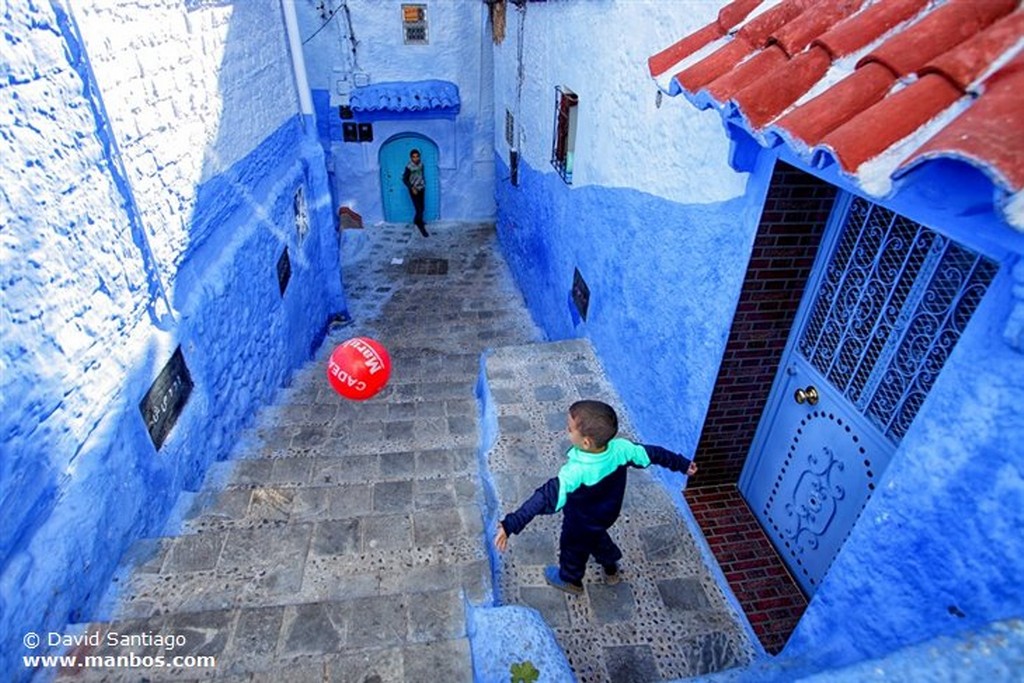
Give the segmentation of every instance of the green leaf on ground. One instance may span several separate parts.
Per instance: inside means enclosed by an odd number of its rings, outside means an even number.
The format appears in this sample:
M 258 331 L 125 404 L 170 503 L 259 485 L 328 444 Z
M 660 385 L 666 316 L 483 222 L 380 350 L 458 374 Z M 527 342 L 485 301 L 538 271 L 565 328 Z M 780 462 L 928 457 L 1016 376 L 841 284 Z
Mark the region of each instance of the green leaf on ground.
M 512 664 L 510 669 L 511 675 L 510 683 L 535 683 L 539 677 L 539 672 L 535 667 L 532 662 L 528 660 L 517 664 Z

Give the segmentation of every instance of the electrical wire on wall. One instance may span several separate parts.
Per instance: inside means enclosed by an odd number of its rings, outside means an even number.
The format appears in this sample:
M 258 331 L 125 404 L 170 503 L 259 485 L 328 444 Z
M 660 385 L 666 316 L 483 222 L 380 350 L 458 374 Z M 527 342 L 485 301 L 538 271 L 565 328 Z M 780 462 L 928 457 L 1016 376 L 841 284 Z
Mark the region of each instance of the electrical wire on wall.
M 323 21 L 321 25 L 309 36 L 302 41 L 302 45 L 306 45 L 325 28 L 330 24 L 334 17 L 342 8 L 346 6 L 344 1 L 339 7 L 329 11 L 329 1 L 319 0 L 316 9 L 320 14 Z
M 525 78 L 524 53 L 526 4 L 525 0 L 512 0 L 512 4 L 516 7 L 517 12 L 516 77 L 516 90 L 515 101 L 512 111 L 513 129 L 511 139 L 507 139 L 510 148 L 510 166 L 515 166 L 518 162 L 513 163 L 515 159 L 520 158 L 522 154 L 521 143 L 522 139 L 521 110 L 522 94 Z M 507 15 L 504 13 L 505 0 L 484 0 L 492 5 L 492 27 L 496 32 L 499 27 L 493 23 L 494 18 L 500 16 L 501 23 L 500 28 L 502 41 L 505 33 Z M 512 167 L 510 175 L 502 180 L 510 180 L 517 174 L 517 170 Z M 493 6 L 500 4 L 502 8 L 501 12 L 494 11 Z M 512 179 L 513 184 L 519 184 L 516 180 Z M 495 41 L 499 34 L 495 33 Z
M 358 70 L 357 48 L 358 42 L 355 38 L 351 14 L 346 0 L 342 0 L 337 7 L 331 8 L 332 0 L 317 0 L 316 10 L 320 13 L 322 24 L 309 36 L 301 44 L 306 44 L 310 41 L 332 22 L 334 18 L 339 12 L 343 12 L 346 24 L 343 28 L 339 23 L 339 30 L 342 34 L 342 38 L 348 42 L 350 47 L 353 71 Z
M 327 26 L 333 24 L 337 27 L 339 46 L 348 45 L 348 59 L 338 59 L 340 70 L 347 72 L 346 80 L 351 78 L 353 74 L 359 74 L 358 55 L 357 50 L 358 42 L 355 37 L 351 12 L 346 0 L 342 0 L 336 7 L 333 0 L 309 0 L 320 17 L 322 22 L 316 30 L 301 42 L 304 46 L 323 31 Z M 332 53 L 328 57 L 333 57 L 339 53 Z M 340 15 L 339 21 L 334 20 Z M 344 19 L 343 23 L 340 18 Z

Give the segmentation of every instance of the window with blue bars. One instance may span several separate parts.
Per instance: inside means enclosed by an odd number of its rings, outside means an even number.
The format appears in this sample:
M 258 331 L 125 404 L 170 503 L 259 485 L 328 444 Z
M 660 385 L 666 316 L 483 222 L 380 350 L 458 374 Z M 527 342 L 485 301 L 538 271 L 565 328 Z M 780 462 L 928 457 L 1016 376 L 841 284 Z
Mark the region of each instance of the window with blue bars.
M 572 180 L 574 161 L 574 148 L 577 119 L 578 96 L 574 92 L 563 86 L 556 86 L 556 100 L 551 160 L 552 165 L 567 184 L 571 184 Z

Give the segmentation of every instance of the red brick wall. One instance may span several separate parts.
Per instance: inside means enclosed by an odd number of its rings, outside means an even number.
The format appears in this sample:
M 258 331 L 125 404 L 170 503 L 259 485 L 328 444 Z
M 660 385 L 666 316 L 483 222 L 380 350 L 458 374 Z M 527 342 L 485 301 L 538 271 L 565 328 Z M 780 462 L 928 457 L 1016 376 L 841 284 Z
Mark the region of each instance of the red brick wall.
M 761 643 L 771 655 L 781 651 L 807 606 L 806 599 L 734 485 L 685 490 L 686 499 L 721 569 Z
M 772 383 L 837 191 L 835 187 L 779 161 L 774 171 L 728 341 L 696 454 L 700 470 L 690 483 L 691 487 L 732 484 L 737 482 Z

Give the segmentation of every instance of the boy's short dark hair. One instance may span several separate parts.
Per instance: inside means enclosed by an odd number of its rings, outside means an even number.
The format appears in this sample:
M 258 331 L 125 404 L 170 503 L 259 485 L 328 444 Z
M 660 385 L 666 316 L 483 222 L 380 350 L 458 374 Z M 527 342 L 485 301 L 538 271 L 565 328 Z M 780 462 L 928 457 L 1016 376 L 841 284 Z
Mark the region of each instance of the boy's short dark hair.
M 569 409 L 569 413 L 575 422 L 577 428 L 582 436 L 592 439 L 596 448 L 603 448 L 618 432 L 618 419 L 615 410 L 609 405 L 603 402 L 594 400 L 581 400 L 572 404 Z
M 419 155 L 421 154 L 419 149 L 414 148 L 409 152 L 410 157 L 414 154 Z

